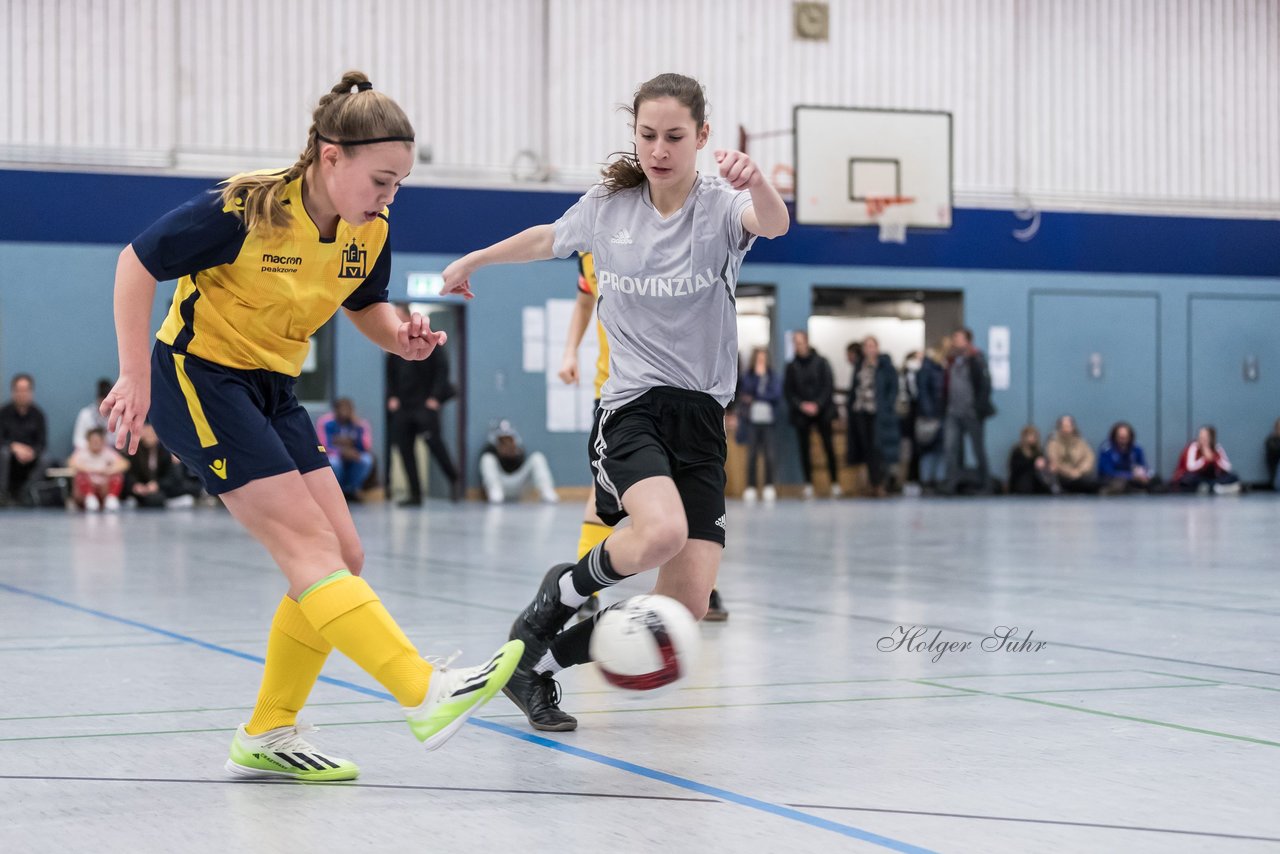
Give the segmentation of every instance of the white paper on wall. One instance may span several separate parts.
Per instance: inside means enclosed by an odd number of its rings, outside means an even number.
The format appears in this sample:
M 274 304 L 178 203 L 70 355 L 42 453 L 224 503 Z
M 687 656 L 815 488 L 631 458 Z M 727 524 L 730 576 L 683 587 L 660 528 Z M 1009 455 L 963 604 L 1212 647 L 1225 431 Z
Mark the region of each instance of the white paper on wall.
M 988 356 L 993 360 L 998 357 L 1008 358 L 1011 354 L 1010 349 L 1010 329 L 1006 326 L 990 326 L 988 332 Z
M 994 357 L 989 360 L 989 368 L 993 390 L 1006 390 L 1010 387 L 1011 377 L 1011 370 L 1010 361 L 1007 357 Z
M 546 381 L 547 428 L 549 432 L 590 432 L 593 414 L 595 366 L 599 351 L 594 315 L 577 350 L 578 364 L 578 381 L 576 385 L 564 383 L 558 376 L 568 336 L 568 330 L 576 300 L 548 300 L 545 309 L 546 329 L 544 362 Z
M 527 306 L 522 310 L 523 369 L 527 372 L 536 372 L 545 370 L 546 362 L 546 318 L 544 309 L 536 306 Z

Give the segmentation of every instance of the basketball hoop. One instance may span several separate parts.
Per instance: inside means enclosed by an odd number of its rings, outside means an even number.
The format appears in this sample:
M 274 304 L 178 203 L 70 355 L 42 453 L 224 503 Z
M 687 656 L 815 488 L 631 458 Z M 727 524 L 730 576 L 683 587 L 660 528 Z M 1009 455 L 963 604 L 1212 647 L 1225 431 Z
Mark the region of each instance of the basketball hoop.
M 879 241 L 883 243 L 905 243 L 908 223 L 910 219 L 911 207 L 915 201 L 915 197 L 893 196 L 876 196 L 865 198 L 867 218 L 879 226 Z

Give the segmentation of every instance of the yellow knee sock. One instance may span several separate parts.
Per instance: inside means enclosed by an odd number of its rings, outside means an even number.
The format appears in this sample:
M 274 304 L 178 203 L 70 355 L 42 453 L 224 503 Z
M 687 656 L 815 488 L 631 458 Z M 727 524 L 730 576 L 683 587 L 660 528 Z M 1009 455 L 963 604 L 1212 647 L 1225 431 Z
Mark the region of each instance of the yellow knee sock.
M 310 625 L 296 601 L 285 596 L 276 611 L 269 634 L 264 672 L 254 711 L 246 729 L 249 734 L 258 734 L 274 728 L 295 725 L 299 711 L 305 703 L 333 646 Z
M 309 587 L 299 598 L 299 607 L 313 627 L 328 641 L 388 689 L 402 706 L 413 707 L 422 704 L 433 669 L 418 653 L 366 582 L 343 569 Z
M 580 560 L 593 548 L 608 537 L 614 530 L 610 527 L 602 524 L 584 521 L 582 524 L 578 549 L 577 559 Z

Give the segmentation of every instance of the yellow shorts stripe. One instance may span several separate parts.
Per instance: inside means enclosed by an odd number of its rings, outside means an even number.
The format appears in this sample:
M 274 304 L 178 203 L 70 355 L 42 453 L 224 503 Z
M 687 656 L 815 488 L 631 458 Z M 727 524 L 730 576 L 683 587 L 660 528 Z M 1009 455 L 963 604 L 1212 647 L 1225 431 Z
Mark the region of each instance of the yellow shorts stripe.
M 218 442 L 205 415 L 202 405 L 196 393 L 194 386 L 185 369 L 185 354 L 173 354 L 177 377 L 202 448 L 216 446 Z

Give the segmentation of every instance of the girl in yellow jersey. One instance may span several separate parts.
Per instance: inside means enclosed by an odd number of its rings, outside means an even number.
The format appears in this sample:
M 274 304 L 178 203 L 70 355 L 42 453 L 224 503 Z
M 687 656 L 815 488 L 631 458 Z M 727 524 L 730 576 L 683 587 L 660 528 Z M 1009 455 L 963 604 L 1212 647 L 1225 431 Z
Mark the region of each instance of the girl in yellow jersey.
M 408 360 L 425 360 L 446 338 L 418 314 L 403 323 L 387 300 L 390 265 L 387 207 L 412 166 L 414 130 L 398 104 L 375 90 L 364 74 L 352 70 L 318 102 L 302 157 L 289 169 L 239 175 L 162 217 L 121 252 L 116 275 L 115 308 L 121 375 L 101 407 L 120 446 L 135 451 L 148 412 L 160 438 L 270 553 L 290 585 L 270 628 L 263 680 L 252 717 L 234 736 L 226 769 L 234 775 L 321 781 L 354 779 L 359 771 L 352 762 L 319 752 L 304 739 L 296 718 L 334 646 L 381 683 L 403 707 L 412 731 L 429 751 L 443 744 L 476 709 L 502 689 L 523 650 L 519 642 L 507 643 L 482 666 L 450 669 L 424 661 L 361 576 L 364 551 L 336 479 L 293 390 L 312 336 L 340 308 L 373 343 Z M 149 321 L 157 280 L 180 280 L 168 315 L 150 347 Z

